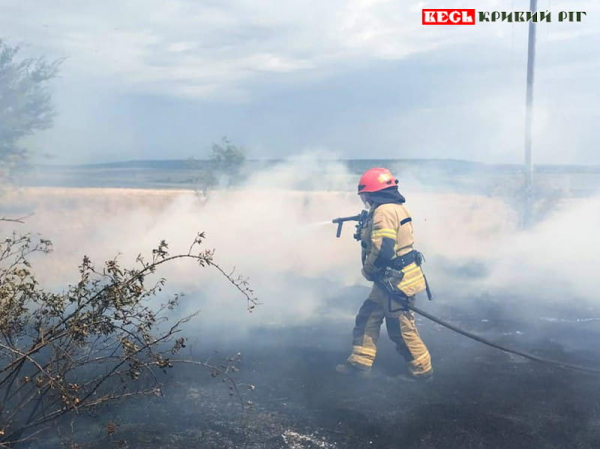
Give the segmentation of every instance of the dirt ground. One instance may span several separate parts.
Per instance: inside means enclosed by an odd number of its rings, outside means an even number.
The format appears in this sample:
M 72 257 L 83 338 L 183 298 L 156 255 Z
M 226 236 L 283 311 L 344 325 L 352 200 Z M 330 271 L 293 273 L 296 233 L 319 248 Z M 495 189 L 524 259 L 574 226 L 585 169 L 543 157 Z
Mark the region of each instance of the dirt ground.
M 430 346 L 436 373 L 433 381 L 421 384 L 398 380 L 395 376 L 402 371 L 403 365 L 383 329 L 378 357 L 371 380 L 348 378 L 335 374 L 333 367 L 347 355 L 352 322 L 323 322 L 307 327 L 283 327 L 257 330 L 246 341 L 219 348 L 224 353 L 241 350 L 243 358 L 237 378 L 245 406 L 243 410 L 236 395 L 230 397 L 228 386 L 202 371 L 189 367 L 174 368 L 165 379 L 165 396 L 134 401 L 104 410 L 92 417 L 81 417 L 72 436 L 80 448 L 120 447 L 157 449 L 172 448 L 332 449 L 343 448 L 600 448 L 600 399 L 597 394 L 600 378 L 527 361 L 478 344 L 423 319 L 418 319 L 423 338 Z M 471 313 L 449 304 L 421 304 L 429 309 L 481 335 L 555 359 L 597 367 L 600 361 L 595 342 L 599 331 L 596 310 L 559 310 L 548 304 L 535 319 L 519 319 L 518 305 L 488 298 L 488 304 Z M 117 425 L 115 434 L 108 435 L 107 426 L 111 421 Z M 57 443 L 47 439 L 41 447 L 59 447 Z

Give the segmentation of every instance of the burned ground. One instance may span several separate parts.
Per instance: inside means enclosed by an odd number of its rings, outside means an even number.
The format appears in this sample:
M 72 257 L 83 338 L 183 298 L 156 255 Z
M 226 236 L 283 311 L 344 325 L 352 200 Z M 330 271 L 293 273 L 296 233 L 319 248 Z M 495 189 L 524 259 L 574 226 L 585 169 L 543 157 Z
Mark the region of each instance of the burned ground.
M 600 377 L 551 367 L 506 354 L 467 339 L 423 319 L 418 319 L 422 336 L 430 347 L 436 372 L 434 380 L 427 383 L 410 383 L 394 378 L 404 367 L 383 329 L 379 353 L 372 378 L 367 380 L 341 377 L 334 372 L 334 366 L 347 355 L 352 321 L 323 321 L 305 325 L 258 329 L 243 339 L 218 347 L 223 355 L 239 350 L 243 355 L 240 372 L 236 375 L 244 402 L 250 401 L 243 411 L 236 396 L 230 396 L 228 386 L 194 367 L 175 367 L 165 378 L 165 396 L 134 401 L 100 411 L 97 416 L 81 418 L 71 436 L 63 429 L 63 440 L 72 438 L 84 448 L 124 447 L 137 448 L 337 448 L 592 448 L 600 446 L 600 401 L 596 393 L 600 383 Z M 480 307 L 469 309 L 448 302 L 420 303 L 423 307 L 484 336 L 549 358 L 592 366 L 600 366 L 600 356 L 596 349 L 600 311 L 586 307 L 558 308 L 550 303 L 540 307 L 535 317 L 523 315 L 519 302 L 488 297 Z M 356 289 L 352 297 L 334 304 L 357 308 L 363 289 Z M 46 440 L 43 444 L 36 443 L 31 447 L 59 447 L 57 442 Z M 116 423 L 116 431 L 110 436 L 107 430 L 110 423 Z M 246 384 L 256 386 L 252 392 Z

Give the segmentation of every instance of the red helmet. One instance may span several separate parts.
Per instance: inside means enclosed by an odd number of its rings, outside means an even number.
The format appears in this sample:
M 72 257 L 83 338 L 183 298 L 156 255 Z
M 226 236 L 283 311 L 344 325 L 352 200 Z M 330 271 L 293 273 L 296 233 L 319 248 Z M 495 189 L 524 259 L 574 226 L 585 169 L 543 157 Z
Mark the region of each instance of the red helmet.
M 358 187 L 358 194 L 364 193 L 375 192 L 394 186 L 398 185 L 398 180 L 394 178 L 390 171 L 384 168 L 373 168 L 368 170 L 361 176 Z

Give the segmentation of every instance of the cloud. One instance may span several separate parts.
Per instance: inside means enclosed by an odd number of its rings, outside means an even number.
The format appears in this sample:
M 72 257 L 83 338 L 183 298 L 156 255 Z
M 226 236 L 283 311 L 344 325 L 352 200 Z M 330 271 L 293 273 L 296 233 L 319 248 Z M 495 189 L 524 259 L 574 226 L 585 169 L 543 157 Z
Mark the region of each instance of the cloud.
M 62 2 L 59 7 L 54 2 L 25 0 L 4 5 L 0 23 L 6 37 L 30 44 L 32 52 L 49 53 L 67 57 L 65 72 L 110 80 L 121 89 L 174 95 L 199 96 L 222 95 L 226 89 L 243 81 L 259 78 L 265 73 L 281 73 L 337 70 L 347 63 L 362 63 L 379 59 L 395 60 L 467 38 L 468 30 L 456 30 L 451 36 L 438 29 L 424 29 L 420 24 L 420 8 L 384 0 L 332 0 L 328 2 L 313 0 L 290 0 L 276 6 L 272 2 L 239 0 L 217 2 L 180 0 L 127 0 L 114 4 L 99 2 L 82 3 L 74 0 Z
M 388 0 L 288 0 L 277 3 L 254 0 L 191 1 L 127 0 L 116 3 L 101 2 L 6 0 L 0 10 L 0 28 L 11 43 L 25 42 L 27 54 L 67 58 L 55 87 L 58 115 L 55 128 L 31 139 L 31 148 L 46 153 L 61 153 L 61 162 L 83 162 L 143 158 L 186 158 L 224 134 L 250 149 L 252 157 L 278 157 L 299 151 L 308 145 L 344 149 L 346 157 L 364 157 L 365 148 L 378 148 L 377 157 L 449 157 L 501 162 L 520 162 L 527 34 L 528 26 L 523 23 L 493 23 L 467 27 L 422 27 L 421 8 L 472 7 L 471 2 L 460 0 L 436 0 L 404 3 Z M 599 100 L 594 75 L 598 68 L 600 6 L 590 1 L 555 2 L 539 1 L 539 10 L 587 10 L 583 23 L 543 23 L 538 26 L 535 107 L 536 161 L 557 163 L 598 162 L 595 126 Z M 527 0 L 489 1 L 478 2 L 480 10 L 527 10 Z
M 361 65 L 376 60 L 397 60 L 443 47 L 450 47 L 475 41 L 507 45 L 508 34 L 514 37 L 515 29 L 522 35 L 526 28 L 523 24 L 484 24 L 473 27 L 423 27 L 420 22 L 421 7 L 466 7 L 468 2 L 454 0 L 419 2 L 404 4 L 388 0 L 288 0 L 275 6 L 272 2 L 240 0 L 208 1 L 172 0 L 126 0 L 117 3 L 65 1 L 58 4 L 49 1 L 15 0 L 5 2 L 0 17 L 0 26 L 5 37 L 28 44 L 35 53 L 60 55 L 68 58 L 64 72 L 102 78 L 124 90 L 172 95 L 195 96 L 224 95 L 228 88 L 237 88 L 240 83 L 261 78 L 265 73 L 318 72 L 328 73 L 347 69 L 348 63 Z M 597 38 L 598 32 L 593 25 L 593 11 L 598 8 L 592 2 L 569 3 L 570 9 L 589 10 L 588 16 L 582 24 L 553 23 L 540 25 L 540 33 L 546 33 L 549 41 Z M 481 3 L 481 10 L 507 10 L 506 2 L 489 1 Z M 527 10 L 528 2 L 511 2 L 515 10 Z

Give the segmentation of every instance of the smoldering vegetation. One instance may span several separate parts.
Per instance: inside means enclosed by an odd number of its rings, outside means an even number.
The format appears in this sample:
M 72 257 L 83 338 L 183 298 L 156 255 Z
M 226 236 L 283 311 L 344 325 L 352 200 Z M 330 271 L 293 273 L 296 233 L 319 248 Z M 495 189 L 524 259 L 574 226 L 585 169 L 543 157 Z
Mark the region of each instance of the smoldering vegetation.
M 404 383 L 394 377 L 405 368 L 383 330 L 372 380 L 340 379 L 332 368 L 348 355 L 354 316 L 370 287 L 360 276 L 359 246 L 352 239 L 352 226 L 346 225 L 341 239 L 336 239 L 331 218 L 359 213 L 361 205 L 354 192 L 353 178 L 341 164 L 316 162 L 310 158 L 286 163 L 253 174 L 243 186 L 200 197 L 192 191 L 95 188 L 24 188 L 5 194 L 4 209 L 12 214 L 35 212 L 20 229 L 37 232 L 54 242 L 55 252 L 32 261 L 42 285 L 59 291 L 72 281 L 83 253 L 97 262 L 118 255 L 122 263 L 134 262 L 138 253 L 151 249 L 163 238 L 174 252 L 187 250 L 197 231 L 204 231 L 219 263 L 248 277 L 262 304 L 250 315 L 243 300 L 216 274 L 181 262 L 160 273 L 169 280 L 166 293 L 186 293 L 173 318 L 200 311 L 184 330 L 188 343 L 184 356 L 198 360 L 215 359 L 241 353 L 240 371 L 235 374 L 239 395 L 229 385 L 192 366 L 177 366 L 160 375 L 165 385 L 165 396 L 127 401 L 58 425 L 59 437 L 52 432 L 25 447 L 45 448 L 76 443 L 80 447 L 332 448 L 403 447 L 423 448 L 444 447 L 495 448 L 506 447 L 594 447 L 600 436 L 600 402 L 595 395 L 600 378 L 529 362 L 478 344 L 418 317 L 419 329 L 433 356 L 435 381 L 425 384 Z M 413 215 L 418 248 L 426 255 L 426 269 L 436 300 L 421 299 L 419 305 L 434 314 L 495 341 L 553 359 L 600 368 L 600 354 L 595 343 L 600 331 L 600 304 L 598 298 L 600 199 L 594 196 L 567 198 L 546 203 L 545 219 L 526 232 L 518 228 L 518 208 L 503 196 L 427 189 L 417 177 L 406 173 L 400 186 Z

